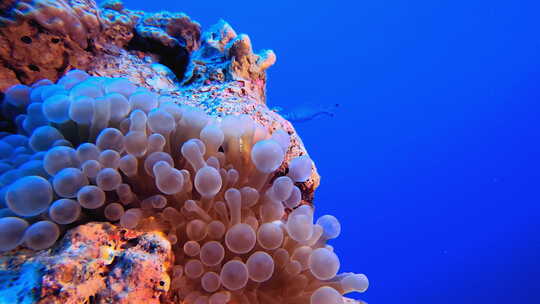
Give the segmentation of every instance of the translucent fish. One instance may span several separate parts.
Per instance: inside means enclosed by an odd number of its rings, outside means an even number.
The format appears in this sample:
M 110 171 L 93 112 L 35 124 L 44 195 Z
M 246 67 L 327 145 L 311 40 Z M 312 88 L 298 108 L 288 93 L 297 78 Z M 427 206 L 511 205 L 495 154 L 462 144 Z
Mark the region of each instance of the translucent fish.
M 290 111 L 285 111 L 281 113 L 284 118 L 293 123 L 306 122 L 317 118 L 325 116 L 330 117 L 334 117 L 336 108 L 339 107 L 339 104 L 335 104 L 328 106 L 312 106 L 307 104 L 305 105 L 299 105 L 298 107 L 294 108 Z

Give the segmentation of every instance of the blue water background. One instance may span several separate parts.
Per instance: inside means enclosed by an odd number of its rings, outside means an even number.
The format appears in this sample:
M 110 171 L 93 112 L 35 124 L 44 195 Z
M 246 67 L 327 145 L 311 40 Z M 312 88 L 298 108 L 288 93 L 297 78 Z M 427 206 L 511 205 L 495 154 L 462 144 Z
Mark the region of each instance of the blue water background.
M 295 126 L 322 176 L 322 183 L 316 194 L 317 215 L 334 214 L 342 221 L 343 234 L 332 242 L 342 261 L 342 271 L 366 272 L 371 282 L 370 290 L 358 297 L 372 304 L 409 303 L 419 304 L 470 303 L 502 303 L 539 304 L 540 298 L 540 1 L 421 1 L 417 0 L 323 1 L 153 1 L 125 0 L 126 5 L 131 9 L 183 11 L 207 28 L 222 17 L 238 32 L 250 35 L 255 49 L 272 48 L 279 60 L 268 72 L 268 105 L 292 110 L 295 104 L 327 105 L 337 103 L 341 105 L 334 118 L 322 118 Z

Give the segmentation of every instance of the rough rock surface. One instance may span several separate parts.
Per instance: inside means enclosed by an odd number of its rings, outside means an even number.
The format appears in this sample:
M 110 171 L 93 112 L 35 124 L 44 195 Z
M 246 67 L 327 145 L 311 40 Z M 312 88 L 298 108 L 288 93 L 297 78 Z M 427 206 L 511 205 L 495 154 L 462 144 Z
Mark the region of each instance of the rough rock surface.
M 167 272 L 172 258 L 170 243 L 162 235 L 128 230 L 107 223 L 92 223 L 79 226 L 67 232 L 63 239 L 53 249 L 36 252 L 28 250 L 19 250 L 0 256 L 0 285 L 3 289 L 0 293 L 0 303 L 60 303 L 64 304 L 89 303 L 161 303 L 161 296 L 168 291 L 170 282 Z
M 126 9 L 119 0 L 105 1 L 100 7 L 92 0 L 7 0 L 0 3 L 0 92 L 15 84 L 30 84 L 45 77 L 55 82 L 67 71 L 76 68 L 97 76 L 125 77 L 137 84 L 159 93 L 171 95 L 177 103 L 194 106 L 205 110 L 209 115 L 220 117 L 229 114 L 247 114 L 270 130 L 283 129 L 291 135 L 291 145 L 278 175 L 286 174 L 289 159 L 307 153 L 299 137 L 291 124 L 266 106 L 266 69 L 277 60 L 271 49 L 254 54 L 248 35 L 238 34 L 223 20 L 202 33 L 199 24 L 182 13 L 148 13 Z M 166 295 L 169 284 L 167 272 L 171 257 L 169 243 L 162 236 L 152 232 L 129 231 L 106 223 L 91 223 L 68 230 L 63 240 L 51 250 L 36 252 L 24 250 L 13 251 L 0 256 L 0 303 L 170 303 Z M 319 176 L 314 168 L 310 179 L 300 185 L 304 203 L 312 203 L 313 193 L 319 183 Z

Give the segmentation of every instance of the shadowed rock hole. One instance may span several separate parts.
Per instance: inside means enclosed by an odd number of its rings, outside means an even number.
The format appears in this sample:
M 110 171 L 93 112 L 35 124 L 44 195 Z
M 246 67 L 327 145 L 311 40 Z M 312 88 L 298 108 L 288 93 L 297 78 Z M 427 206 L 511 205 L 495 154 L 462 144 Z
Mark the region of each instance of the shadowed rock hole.
M 122 244 L 122 249 L 128 249 L 137 246 L 139 243 L 139 238 L 132 238 L 134 239 L 129 239 L 123 246 Z
M 28 36 L 24 36 L 20 38 L 22 42 L 26 44 L 30 44 L 32 43 L 32 39 Z
M 120 258 L 119 258 L 115 256 L 112 261 L 108 266 L 107 264 L 107 271 L 100 273 L 101 276 L 104 277 L 108 276 L 108 273 L 116 267 L 119 262 Z
M 96 50 L 93 43 L 93 40 L 89 38 L 88 40 L 87 38 L 87 47 L 84 49 L 86 52 L 95 53 Z
M 160 246 L 159 245 L 152 242 L 146 243 L 143 249 L 147 252 L 151 254 L 154 254 Z
M 90 296 L 89 296 L 88 300 L 88 304 L 96 304 L 98 300 L 98 295 L 92 295 Z
M 169 47 L 156 40 L 142 37 L 135 32 L 133 37 L 127 46 L 128 50 L 147 52 L 155 54 L 159 56 L 159 63 L 166 66 L 176 75 L 178 82 L 182 81 L 189 62 L 189 53 L 183 46 Z

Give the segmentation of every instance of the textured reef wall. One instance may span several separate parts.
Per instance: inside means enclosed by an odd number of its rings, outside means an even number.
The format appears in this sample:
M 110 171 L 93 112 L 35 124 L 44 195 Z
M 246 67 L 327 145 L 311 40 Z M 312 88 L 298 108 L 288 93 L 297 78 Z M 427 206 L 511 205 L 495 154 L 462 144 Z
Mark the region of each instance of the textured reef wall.
M 199 24 L 182 13 L 128 11 L 119 0 L 106 1 L 99 7 L 92 0 L 8 0 L 0 3 L 0 88 L 2 102 L 0 148 L 0 303 L 293 303 L 330 304 L 348 301 L 341 294 L 366 291 L 368 282 L 364 274 L 338 273 L 340 261 L 326 241 L 339 236 L 340 224 L 333 216 L 322 216 L 314 222 L 313 194 L 320 181 L 316 169 L 292 125 L 265 105 L 266 70 L 277 59 L 270 49 L 254 54 L 248 35 L 238 34 L 223 20 L 202 33 Z

